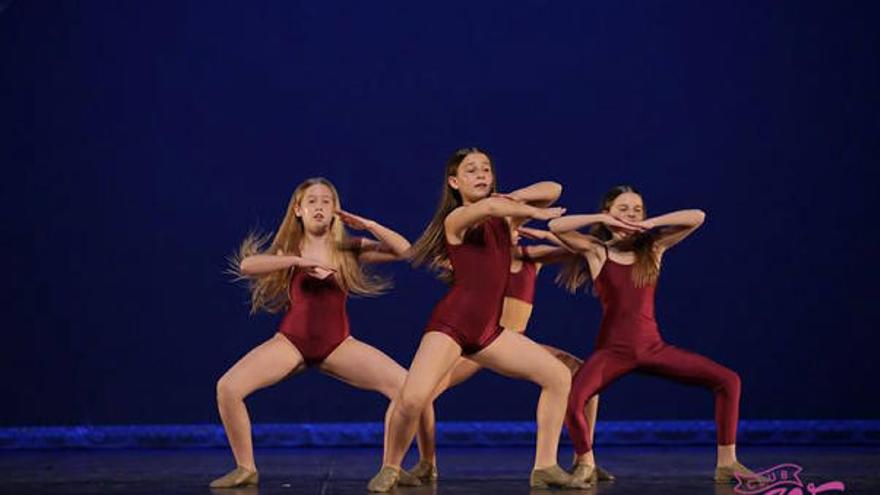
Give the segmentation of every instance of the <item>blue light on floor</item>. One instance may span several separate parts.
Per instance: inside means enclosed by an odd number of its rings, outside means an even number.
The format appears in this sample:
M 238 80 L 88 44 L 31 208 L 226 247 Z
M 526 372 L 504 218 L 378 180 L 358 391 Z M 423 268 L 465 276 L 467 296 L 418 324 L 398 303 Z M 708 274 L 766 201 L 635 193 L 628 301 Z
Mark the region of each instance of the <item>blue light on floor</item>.
M 0 450 L 30 449 L 174 448 L 200 448 L 227 447 L 225 434 L 220 424 L 196 425 L 142 425 L 0 428 Z M 739 423 L 738 445 L 880 445 L 880 421 L 872 420 L 744 420 Z M 335 447 L 380 446 L 383 434 L 381 423 L 300 423 L 296 424 L 257 424 L 252 428 L 256 447 Z M 647 445 L 711 445 L 715 443 L 715 426 L 713 421 L 604 421 L 599 423 L 596 433 L 596 444 L 608 446 Z M 438 444 L 442 446 L 520 446 L 533 444 L 535 440 L 535 424 L 531 422 L 444 422 L 437 425 Z M 563 444 L 569 443 L 564 433 Z

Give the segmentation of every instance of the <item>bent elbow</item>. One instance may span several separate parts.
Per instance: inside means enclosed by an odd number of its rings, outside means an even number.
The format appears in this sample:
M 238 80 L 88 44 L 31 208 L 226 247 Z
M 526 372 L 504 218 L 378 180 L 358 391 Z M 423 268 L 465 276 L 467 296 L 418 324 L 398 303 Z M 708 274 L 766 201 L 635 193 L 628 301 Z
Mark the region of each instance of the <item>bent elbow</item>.
M 406 242 L 396 254 L 398 260 L 402 260 L 411 258 L 412 253 L 412 246 L 410 242 Z
M 548 181 L 547 186 L 549 190 L 550 198 L 552 201 L 556 201 L 562 195 L 563 188 L 562 184 L 554 181 Z
M 239 264 L 239 271 L 241 275 L 253 275 L 253 265 L 252 261 L 249 257 L 243 259 Z

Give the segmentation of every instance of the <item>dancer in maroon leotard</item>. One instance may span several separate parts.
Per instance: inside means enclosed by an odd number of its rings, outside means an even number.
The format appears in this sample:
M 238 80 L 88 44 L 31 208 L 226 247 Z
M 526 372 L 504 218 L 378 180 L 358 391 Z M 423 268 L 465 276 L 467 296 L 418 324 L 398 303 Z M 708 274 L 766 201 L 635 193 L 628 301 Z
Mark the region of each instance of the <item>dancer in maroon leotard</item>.
M 223 488 L 258 484 L 258 475 L 254 459 L 249 416 L 243 400 L 255 390 L 269 386 L 308 366 L 313 366 L 356 387 L 380 392 L 393 401 L 406 378 L 406 370 L 379 350 L 350 336 L 349 324 L 345 306 L 348 293 L 377 294 L 388 286 L 384 282 L 364 273 L 362 264 L 401 259 L 411 246 L 405 238 L 376 222 L 342 211 L 336 190 L 327 179 L 318 178 L 305 181 L 294 191 L 285 217 L 269 247 L 263 249 L 266 240 L 251 236 L 246 239 L 234 261 L 233 271 L 250 282 L 252 311 L 286 312 L 274 337 L 253 349 L 224 374 L 217 383 L 218 408 L 238 467 L 212 482 L 210 487 Z M 379 240 L 348 239 L 342 222 L 353 228 L 368 231 Z M 419 450 L 434 452 L 433 437 L 426 436 L 422 427 L 419 434 Z M 433 409 L 425 409 L 422 416 L 421 424 L 433 424 Z M 418 478 L 404 478 L 402 483 L 419 484 Z
M 582 479 L 591 477 L 595 464 L 588 428 L 581 413 L 585 402 L 622 375 L 633 371 L 665 377 L 683 383 L 706 387 L 714 391 L 718 447 L 718 457 L 715 479 L 719 482 L 731 482 L 735 475 L 756 476 L 736 460 L 735 446 L 740 394 L 740 378 L 736 373 L 703 356 L 670 345 L 662 340 L 654 315 L 654 295 L 662 257 L 665 251 L 689 235 L 703 223 L 704 213 L 698 210 L 684 210 L 645 220 L 642 196 L 628 185 L 611 189 L 602 202 L 602 213 L 593 215 L 572 215 L 553 220 L 549 226 L 569 247 L 583 253 L 584 271 L 569 278 L 569 288 L 574 289 L 586 280 L 585 273 L 590 274 L 603 308 L 603 317 L 595 349 L 574 377 L 566 421 L 578 458 L 574 475 Z M 593 235 L 580 234 L 577 229 L 593 225 Z
M 450 290 L 435 308 L 395 405 L 388 428 L 388 455 L 384 466 L 368 485 L 370 491 L 387 492 L 394 488 L 400 474 L 400 463 L 416 429 L 417 420 L 431 400 L 438 385 L 463 353 L 482 366 L 502 373 L 531 380 L 542 387 L 537 413 L 538 427 L 535 466 L 529 481 L 532 486 L 582 487 L 587 484 L 573 482 L 571 476 L 557 465 L 557 450 L 570 383 L 568 368 L 524 335 L 500 329 L 499 321 L 511 260 L 511 238 L 505 217 L 548 219 L 559 216 L 564 210 L 560 208 L 547 208 L 560 194 L 561 186 L 551 182 L 538 183 L 503 197 L 490 197 L 495 188 L 494 167 L 488 156 L 478 149 L 469 148 L 457 151 L 447 163 L 443 180 L 443 199 L 431 223 L 413 249 L 413 261 L 417 265 L 426 263 L 443 271 L 452 284 Z
M 345 307 L 347 293 L 338 283 L 334 277 L 319 278 L 312 276 L 301 270 L 295 270 L 290 282 L 290 300 L 295 301 L 284 316 L 279 326 L 279 332 L 290 340 L 303 357 L 306 365 L 317 365 L 324 361 L 350 334 L 349 324 Z
M 510 241 L 507 224 L 503 218 L 489 217 L 465 233 L 460 244 L 446 243 L 450 262 L 454 268 L 452 288 L 436 306 L 426 327 L 427 331 L 441 332 L 449 336 L 461 349 L 463 355 L 472 355 L 485 348 L 501 334 L 502 329 L 499 324 L 501 309 L 501 300 L 506 286 L 507 272 L 510 262 Z
M 501 328 L 515 332 L 525 333 L 533 308 L 537 275 L 545 265 L 569 260 L 578 255 L 563 247 L 561 242 L 549 231 L 518 226 L 526 219 L 510 219 L 513 246 L 511 262 L 500 321 Z M 461 357 L 435 390 L 435 398 L 446 390 L 467 380 L 480 370 L 481 366 L 473 360 Z M 435 457 L 425 452 L 418 464 L 408 472 L 425 483 L 435 481 L 439 476 Z M 580 359 L 560 349 L 542 343 L 542 346 L 569 368 L 573 375 L 582 363 Z M 593 397 L 585 407 L 584 413 L 592 434 L 597 415 L 598 395 Z M 597 465 L 595 481 L 612 481 L 614 476 Z M 520 236 L 542 241 L 552 242 L 553 244 L 536 244 L 525 246 L 518 245 Z M 435 432 L 434 425 L 426 425 L 426 431 Z

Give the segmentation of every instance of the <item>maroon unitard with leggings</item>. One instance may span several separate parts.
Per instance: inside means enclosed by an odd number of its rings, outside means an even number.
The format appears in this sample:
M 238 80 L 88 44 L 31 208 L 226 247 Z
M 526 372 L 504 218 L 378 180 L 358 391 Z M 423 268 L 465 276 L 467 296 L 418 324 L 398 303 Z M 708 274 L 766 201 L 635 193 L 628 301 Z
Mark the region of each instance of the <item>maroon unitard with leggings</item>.
M 668 378 L 682 383 L 701 386 L 712 390 L 715 396 L 715 416 L 718 445 L 735 444 L 740 398 L 740 378 L 735 372 L 707 358 L 665 343 L 660 336 L 654 313 L 655 285 L 636 287 L 632 277 L 633 266 L 617 263 L 606 256 L 606 261 L 594 281 L 603 309 L 603 316 L 594 352 L 589 357 L 574 376 L 566 417 L 566 424 L 578 455 L 589 452 L 592 448 L 588 427 L 584 415 L 584 405 L 592 396 L 599 393 L 618 377 L 633 371 Z

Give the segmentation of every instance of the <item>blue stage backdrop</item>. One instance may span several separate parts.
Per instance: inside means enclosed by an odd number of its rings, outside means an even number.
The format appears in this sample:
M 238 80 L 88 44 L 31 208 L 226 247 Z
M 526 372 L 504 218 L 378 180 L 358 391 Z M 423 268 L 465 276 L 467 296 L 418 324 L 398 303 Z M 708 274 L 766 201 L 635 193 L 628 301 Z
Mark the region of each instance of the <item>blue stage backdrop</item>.
M 878 161 L 878 8 L 875 2 L 442 2 L 111 2 L 17 1 L 0 13 L 0 161 L 2 167 L 3 346 L 0 351 L 1 425 L 216 423 L 215 381 L 237 358 L 274 333 L 277 316 L 248 317 L 247 293 L 224 275 L 225 259 L 250 229 L 274 230 L 296 185 L 306 177 L 325 175 L 339 187 L 345 208 L 387 224 L 414 240 L 426 225 L 439 198 L 444 160 L 457 147 L 476 144 L 492 152 L 502 191 L 547 178 L 565 184 L 561 203 L 572 212 L 590 212 L 608 187 L 628 182 L 642 189 L 650 214 L 694 206 L 709 213 L 705 227 L 666 256 L 658 297 L 658 317 L 666 340 L 707 355 L 741 372 L 743 419 L 880 419 L 876 382 L 878 346 L 877 182 L 871 178 Z M 399 264 L 379 268 L 395 279 L 395 290 L 378 299 L 352 299 L 349 308 L 354 334 L 408 366 L 432 307 L 445 288 L 427 273 Z M 313 372 L 255 394 L 249 402 L 255 423 L 381 421 L 385 400 Z M 711 419 L 713 402 L 708 392 L 632 375 L 603 393 L 599 420 Z M 587 293 L 571 296 L 552 285 L 553 268 L 541 274 L 530 336 L 583 356 L 591 351 L 600 316 L 598 301 Z M 530 420 L 538 388 L 485 373 L 440 398 L 436 412 L 442 421 Z

